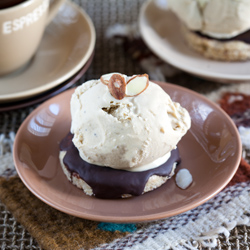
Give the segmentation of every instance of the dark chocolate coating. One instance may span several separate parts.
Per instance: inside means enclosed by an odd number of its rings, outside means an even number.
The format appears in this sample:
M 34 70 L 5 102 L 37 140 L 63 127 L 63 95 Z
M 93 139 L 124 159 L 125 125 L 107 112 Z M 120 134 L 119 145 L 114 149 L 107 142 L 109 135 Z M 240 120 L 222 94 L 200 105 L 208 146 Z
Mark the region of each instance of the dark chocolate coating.
M 231 38 L 225 39 L 226 38 L 220 39 L 211 37 L 207 35 L 203 34 L 200 32 L 194 32 L 198 35 L 205 38 L 210 39 L 217 40 L 222 42 L 235 41 L 240 41 L 250 44 L 250 30 L 247 30 L 247 31 Z
M 149 170 L 138 172 L 132 172 L 123 170 L 119 170 L 107 167 L 98 166 L 93 164 L 89 164 L 80 157 L 77 149 L 74 145 L 72 141 L 73 135 L 69 133 L 60 143 L 60 150 L 63 151 L 67 151 L 67 152 L 63 160 L 64 164 L 71 173 L 72 176 L 75 172 L 92 188 L 94 196 L 100 198 L 109 199 L 120 198 L 124 194 L 130 194 L 133 196 L 138 196 L 142 194 L 146 184 L 150 176 L 154 175 L 163 176 L 169 176 L 172 170 L 173 165 L 175 162 L 180 163 L 179 151 L 176 149 L 171 152 L 171 155 L 167 162 L 160 166 L 156 168 Z

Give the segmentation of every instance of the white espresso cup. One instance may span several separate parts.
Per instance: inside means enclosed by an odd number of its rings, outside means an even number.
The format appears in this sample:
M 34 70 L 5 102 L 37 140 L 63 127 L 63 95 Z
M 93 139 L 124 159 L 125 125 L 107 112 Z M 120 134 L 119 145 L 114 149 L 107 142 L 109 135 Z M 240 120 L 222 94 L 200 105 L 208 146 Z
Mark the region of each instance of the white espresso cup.
M 13 6 L 1 9 L 0 10 L 0 75 L 4 75 L 12 72 L 18 69 L 27 63 L 35 53 L 38 47 L 44 32 L 46 25 L 51 21 L 61 5 L 65 0 L 55 0 L 51 2 L 48 0 L 26 0 Z

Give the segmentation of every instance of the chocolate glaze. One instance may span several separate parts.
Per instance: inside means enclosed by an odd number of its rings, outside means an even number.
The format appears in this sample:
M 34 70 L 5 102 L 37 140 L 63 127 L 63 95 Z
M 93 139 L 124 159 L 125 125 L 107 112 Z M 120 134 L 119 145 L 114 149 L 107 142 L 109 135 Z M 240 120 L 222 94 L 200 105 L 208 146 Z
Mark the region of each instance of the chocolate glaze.
M 98 166 L 93 164 L 89 164 L 80 157 L 77 149 L 74 145 L 72 141 L 73 136 L 70 132 L 60 143 L 60 150 L 63 151 L 67 151 L 67 152 L 63 160 L 63 162 L 68 169 L 71 173 L 71 175 L 80 176 L 92 189 L 95 197 L 107 199 L 120 198 L 124 194 L 130 194 L 134 196 L 138 196 L 142 194 L 145 186 L 149 177 L 153 175 L 164 176 L 169 176 L 172 170 L 173 165 L 175 162 L 180 163 L 179 151 L 176 149 L 171 152 L 171 155 L 167 162 L 160 166 L 156 168 L 150 170 L 139 172 L 131 172 L 123 170 L 118 170 L 107 167 Z
M 224 42 L 233 41 L 240 41 L 250 44 L 250 30 L 247 31 L 231 38 L 225 39 L 226 38 L 220 39 L 211 37 L 207 35 L 203 34 L 200 32 L 194 32 L 198 35 L 205 38 L 210 39 L 216 40 Z

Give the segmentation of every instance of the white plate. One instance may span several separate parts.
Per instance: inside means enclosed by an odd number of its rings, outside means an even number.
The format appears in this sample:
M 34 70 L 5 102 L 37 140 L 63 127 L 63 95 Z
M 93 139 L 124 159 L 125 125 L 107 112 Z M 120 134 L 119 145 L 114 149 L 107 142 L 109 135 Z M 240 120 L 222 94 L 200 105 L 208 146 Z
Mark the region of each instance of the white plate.
M 180 29 L 180 23 L 176 16 L 173 13 L 166 9 L 162 9 L 157 6 L 153 0 L 146 1 L 141 9 L 139 19 L 139 24 L 142 37 L 152 51 L 163 60 L 182 70 L 195 75 L 205 78 L 226 83 L 235 83 L 249 81 L 250 79 L 250 61 L 242 62 L 225 62 L 210 60 L 200 55 L 196 52 L 190 49 L 185 42 Z
M 57 15 L 46 29 L 38 50 L 35 55 L 29 63 L 17 72 L 11 74 L 0 78 L 0 102 L 7 102 L 21 100 L 44 92 L 60 84 L 68 79 L 81 69 L 88 60 L 92 54 L 94 49 L 96 37 L 95 30 L 92 22 L 86 13 L 77 5 L 69 1 L 67 1 L 60 9 Z

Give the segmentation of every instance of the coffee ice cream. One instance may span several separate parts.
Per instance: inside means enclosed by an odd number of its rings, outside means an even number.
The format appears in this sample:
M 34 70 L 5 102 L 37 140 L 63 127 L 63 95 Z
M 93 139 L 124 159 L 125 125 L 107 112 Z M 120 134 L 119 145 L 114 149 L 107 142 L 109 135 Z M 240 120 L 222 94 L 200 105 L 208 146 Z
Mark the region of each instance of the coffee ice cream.
M 193 0 L 168 0 L 169 7 L 178 17 L 184 25 L 183 28 L 183 32 L 188 42 L 191 47 L 205 56 L 214 59 L 229 61 L 245 60 L 250 58 L 250 18 L 249 20 L 250 12 L 250 1 L 242 0 Z
M 177 144 L 191 126 L 191 119 L 186 109 L 180 106 L 180 104 L 172 101 L 169 95 L 158 85 L 149 81 L 147 75 L 139 75 L 131 77 L 117 73 L 113 73 L 102 76 L 100 80 L 92 80 L 85 83 L 77 88 L 72 96 L 70 105 L 72 122 L 70 132 L 71 135 L 64 145 L 71 143 L 82 162 L 86 162 L 90 166 L 94 166 L 102 172 L 111 171 L 107 175 L 120 174 L 123 176 L 115 179 L 123 178 L 126 174 L 129 179 L 133 179 L 132 175 L 146 175 L 143 180 L 143 188 L 137 195 L 153 189 L 161 185 L 174 174 L 175 165 L 180 161 L 178 153 Z M 85 190 L 79 182 L 79 171 L 78 171 L 76 180 L 74 184 L 81 188 L 88 194 L 103 198 L 107 198 L 105 194 L 99 195 L 93 192 L 95 184 L 81 177 L 80 179 L 84 180 Z M 75 175 L 72 176 L 73 169 L 69 166 L 69 162 L 64 161 L 65 152 L 68 146 L 63 146 L 61 149 L 61 161 L 65 172 L 70 182 Z M 126 189 L 122 193 L 116 194 L 114 198 L 134 195 L 138 191 L 132 193 Z M 160 167 L 168 162 L 172 163 L 166 168 L 168 173 L 157 173 Z M 86 183 L 88 186 L 89 193 L 86 191 Z M 126 178 L 122 183 L 126 186 Z M 107 196 L 113 198 L 109 193 Z M 101 182 L 98 176 L 98 183 Z M 100 175 L 95 173 L 94 176 Z M 151 179 L 151 183 L 147 182 Z

